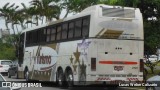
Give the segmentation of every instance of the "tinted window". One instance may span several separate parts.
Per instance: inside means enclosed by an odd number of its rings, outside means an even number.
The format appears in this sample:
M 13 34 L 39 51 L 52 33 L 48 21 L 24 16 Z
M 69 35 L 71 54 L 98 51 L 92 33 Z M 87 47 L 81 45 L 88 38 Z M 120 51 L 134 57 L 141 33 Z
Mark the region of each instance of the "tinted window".
M 34 32 L 30 31 L 30 40 L 29 38 L 30 43 L 33 43 L 33 33 Z
M 82 28 L 83 26 L 82 31 L 82 36 L 88 36 L 89 34 L 89 21 L 90 23 L 89 17 L 85 17 L 87 18 L 83 18 L 83 24 Z
M 26 43 L 29 44 L 30 44 L 31 40 L 30 42 L 31 35 L 30 32 L 27 32 L 26 35 Z
M 37 36 L 37 30 L 35 30 L 34 32 L 33 30 L 32 38 L 33 36 L 32 40 L 33 38 L 33 43 L 37 43 L 37 39 L 38 41 Z
M 46 40 L 46 35 L 47 31 L 44 27 L 41 31 L 41 38 L 42 42 L 45 42 Z
M 46 30 L 44 29 L 39 29 L 38 32 L 37 38 L 38 37 L 37 39 L 39 43 L 43 42 L 47 39 L 45 38 L 46 32 Z
M 68 27 L 68 23 L 64 23 L 66 24 L 63 24 L 62 29 L 62 39 L 67 39 L 67 35 Z
M 46 33 L 46 41 L 49 42 L 50 40 L 51 33 L 51 29 L 49 28 L 47 28 Z
M 57 29 L 53 28 L 51 30 L 51 41 L 57 40 L 56 39 L 56 30 Z
M 11 65 L 13 63 L 10 61 L 1 61 L 1 65 Z
M 56 40 L 60 40 L 61 38 L 61 26 L 57 26 L 57 35 Z
M 106 8 L 102 7 L 102 15 L 108 17 L 117 17 L 130 18 L 135 18 L 135 10 L 133 9 L 128 9 L 114 8 Z
M 45 28 L 40 28 L 36 30 L 28 31 L 27 33 L 26 40 L 27 38 L 26 42 L 28 46 L 29 43 L 30 45 L 33 44 L 38 44 L 43 42 L 47 42 L 63 40 L 63 41 L 69 39 L 67 40 L 74 39 L 78 39 L 75 37 L 81 37 L 81 38 L 85 36 L 86 37 L 90 36 L 89 35 L 89 30 L 90 20 L 90 16 L 84 16 L 86 17 L 82 17 L 75 19 L 67 21 L 52 25 L 44 27 Z
M 75 22 L 75 37 L 80 37 L 81 35 L 81 31 L 82 23 L 82 19 L 78 20 Z
M 74 30 L 74 22 L 70 22 L 69 25 L 69 29 L 68 38 L 73 38 Z

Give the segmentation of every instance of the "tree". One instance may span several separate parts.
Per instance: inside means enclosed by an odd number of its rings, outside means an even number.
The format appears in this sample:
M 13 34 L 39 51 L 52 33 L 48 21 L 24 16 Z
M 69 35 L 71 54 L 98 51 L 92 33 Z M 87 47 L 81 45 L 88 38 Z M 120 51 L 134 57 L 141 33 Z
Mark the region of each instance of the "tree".
M 15 54 L 15 48 L 13 47 L 14 46 L 8 43 L 0 43 L 0 47 L 1 45 L 0 50 L 0 59 L 16 60 L 14 59 L 16 59 Z
M 159 42 L 160 35 L 159 37 L 160 31 L 160 25 L 159 27 L 160 21 L 160 6 L 159 8 L 160 4 L 160 1 L 158 0 L 141 0 L 140 5 L 139 3 L 139 8 L 140 8 L 143 15 L 144 23 L 144 39 L 145 45 L 144 43 L 145 48 L 145 52 L 149 52 L 149 54 L 156 54 L 157 47 L 158 49 L 160 46 L 160 40 Z
M 11 7 L 9 5 L 9 7 L 7 6 L 11 3 L 7 3 L 1 8 L 0 9 L 1 13 L 1 17 L 3 17 L 5 21 L 5 25 L 7 29 L 8 31 L 9 29 L 8 25 L 9 21 L 9 12 Z
M 8 23 L 11 23 L 12 25 L 12 29 L 15 35 L 14 24 L 17 23 L 16 10 L 19 6 L 13 7 L 16 5 L 14 4 L 13 4 L 9 6 L 7 6 L 11 3 L 8 3 L 6 4 L 1 8 L 0 7 L 1 14 L 4 18 L 5 19 L 5 23 L 7 30 L 9 30 Z
M 86 8 L 90 6 L 95 5 L 97 4 L 99 0 L 63 0 L 65 1 L 61 0 L 57 0 L 55 1 L 59 2 L 60 5 L 58 5 L 62 11 L 62 9 L 65 9 L 66 11 L 66 13 L 64 17 L 62 18 L 68 17 L 66 16 L 70 13 L 75 13 L 80 12 Z
M 44 18 L 45 16 L 46 22 L 48 22 L 52 21 L 53 17 L 54 18 L 58 20 L 60 15 L 60 8 L 56 5 L 49 5 L 50 3 L 54 1 L 55 0 L 35 0 L 31 1 L 31 6 L 32 10 L 33 10 L 38 13 L 34 13 L 35 17 L 36 15 L 36 23 L 38 23 L 38 19 L 40 19 L 41 17 L 42 23 L 43 25 Z

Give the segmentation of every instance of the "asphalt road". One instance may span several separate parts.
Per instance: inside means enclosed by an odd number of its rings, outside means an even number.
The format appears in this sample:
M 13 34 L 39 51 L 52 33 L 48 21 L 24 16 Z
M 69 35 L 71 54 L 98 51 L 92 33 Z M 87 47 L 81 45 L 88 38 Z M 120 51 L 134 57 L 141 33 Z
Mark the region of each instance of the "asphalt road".
M 47 85 L 44 87 L 34 87 L 26 88 L 28 87 L 22 88 L 20 89 L 23 90 L 145 90 L 143 89 L 139 89 L 131 87 L 116 87 L 118 88 L 112 87 L 79 87 L 65 88 L 60 88 L 55 86 L 57 85 L 54 84 L 50 84 L 52 85 Z M 4 76 L 7 82 L 8 81 L 26 81 L 23 79 L 15 79 L 15 77 L 8 78 L 7 76 Z

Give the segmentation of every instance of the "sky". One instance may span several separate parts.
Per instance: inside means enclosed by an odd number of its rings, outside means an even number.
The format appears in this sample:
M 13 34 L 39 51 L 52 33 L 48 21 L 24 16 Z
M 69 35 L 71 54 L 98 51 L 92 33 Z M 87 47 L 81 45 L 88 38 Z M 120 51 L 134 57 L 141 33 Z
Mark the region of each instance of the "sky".
M 23 3 L 24 3 L 28 8 L 30 4 L 28 3 L 32 1 L 33 0 L 0 0 L 0 8 L 2 8 L 5 4 L 9 2 L 11 6 L 14 2 L 16 7 L 17 4 L 19 6 L 19 10 L 20 9 L 24 7 L 20 4 Z M 6 29 L 5 22 L 3 18 L 0 18 L 0 29 L 5 30 Z M 62 10 L 60 17 L 61 18 L 63 18 L 66 12 L 66 10 Z M 69 13 L 68 16 L 69 17 L 73 15 L 73 13 Z M 13 30 L 10 30 L 11 35 L 13 32 Z M 10 29 L 11 25 L 11 24 L 8 25 Z M 18 28 L 21 28 L 19 25 Z
M 33 0 L 0 0 L 0 8 L 2 8 L 5 4 L 9 2 L 10 4 L 10 5 L 14 3 L 15 3 L 15 7 L 17 4 L 19 7 L 20 8 L 18 9 L 23 8 L 21 4 L 22 3 L 23 3 L 27 6 L 29 6 L 29 2 Z M 0 18 L 0 29 L 6 29 L 4 19 L 2 18 Z M 13 33 L 11 29 L 10 31 L 12 33 Z
M 33 0 L 0 0 L 0 7 L 2 7 L 7 3 L 9 2 L 11 4 L 15 3 L 15 5 L 17 5 L 21 7 L 22 7 L 21 4 L 22 3 L 23 3 L 27 6 L 28 5 L 29 7 L 29 2 Z

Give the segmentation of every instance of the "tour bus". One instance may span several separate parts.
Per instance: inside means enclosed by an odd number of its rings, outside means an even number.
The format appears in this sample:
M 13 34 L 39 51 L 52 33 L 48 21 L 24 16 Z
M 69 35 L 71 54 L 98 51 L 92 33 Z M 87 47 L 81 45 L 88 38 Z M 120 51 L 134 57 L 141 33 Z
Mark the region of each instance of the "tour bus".
M 18 74 L 18 78 L 24 78 L 27 80 L 33 80 L 46 81 L 57 82 L 61 86 L 66 85 L 70 86 L 75 85 L 104 84 L 110 83 L 109 84 L 126 81 L 135 81 L 135 82 L 143 80 L 143 53 L 144 49 L 143 47 L 144 43 L 142 14 L 138 8 L 125 7 L 117 6 L 112 6 L 101 4 L 98 5 L 90 6 L 78 14 L 53 22 L 48 23 L 45 25 L 37 26 L 30 29 L 26 29 L 21 32 L 18 52 L 19 61 Z

